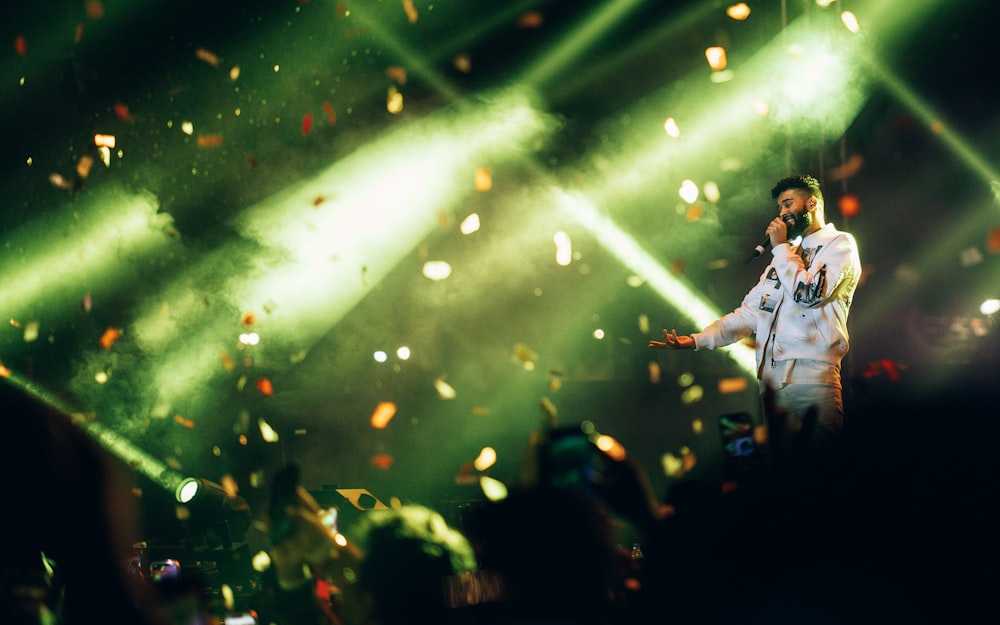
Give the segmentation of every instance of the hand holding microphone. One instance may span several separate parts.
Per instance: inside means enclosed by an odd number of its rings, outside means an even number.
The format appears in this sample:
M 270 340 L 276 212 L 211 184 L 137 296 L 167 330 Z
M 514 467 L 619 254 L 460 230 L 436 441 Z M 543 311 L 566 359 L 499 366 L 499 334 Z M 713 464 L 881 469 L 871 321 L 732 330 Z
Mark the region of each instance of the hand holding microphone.
M 795 216 L 791 212 L 773 219 L 766 229 L 766 235 L 761 242 L 756 246 L 746 262 L 748 264 L 754 261 L 762 255 L 762 253 L 773 245 L 782 243 L 788 241 L 788 233 L 794 226 L 796 222 Z

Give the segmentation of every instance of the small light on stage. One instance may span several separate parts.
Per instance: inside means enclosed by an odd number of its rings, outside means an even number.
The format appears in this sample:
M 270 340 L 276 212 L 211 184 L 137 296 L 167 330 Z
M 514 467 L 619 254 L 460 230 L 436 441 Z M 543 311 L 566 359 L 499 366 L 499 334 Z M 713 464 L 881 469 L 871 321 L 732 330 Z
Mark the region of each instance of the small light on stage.
M 190 477 L 183 480 L 176 489 L 175 494 L 177 501 L 181 503 L 187 503 L 193 500 L 197 494 L 199 489 L 199 481 L 195 478 Z
M 980 308 L 980 312 L 985 315 L 991 315 L 997 313 L 1000 309 L 1000 299 L 988 299 L 981 304 Z
M 376 362 L 383 363 L 387 361 L 388 357 L 386 352 L 381 350 L 377 350 L 379 351 L 374 352 L 373 357 Z

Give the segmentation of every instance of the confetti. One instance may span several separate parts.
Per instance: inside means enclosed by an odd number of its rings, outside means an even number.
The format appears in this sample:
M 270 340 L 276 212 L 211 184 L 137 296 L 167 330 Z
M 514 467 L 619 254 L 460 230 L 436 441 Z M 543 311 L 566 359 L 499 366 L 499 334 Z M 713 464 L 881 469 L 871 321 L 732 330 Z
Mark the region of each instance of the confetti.
M 113 150 L 116 146 L 116 139 L 115 135 L 103 134 L 98 133 L 94 135 L 94 145 L 100 147 L 106 147 Z
M 235 362 L 231 356 L 224 350 L 220 352 L 220 356 L 223 368 L 227 371 L 233 371 L 235 368 Z
M 390 66 L 386 71 L 386 75 L 394 80 L 399 84 L 402 85 L 406 84 L 407 78 L 407 73 L 405 68 L 401 66 Z
M 128 106 L 120 101 L 116 100 L 112 107 L 115 115 L 121 120 L 127 122 L 133 121 L 130 111 Z
M 443 399 L 454 399 L 457 395 L 456 390 L 442 378 L 439 378 L 434 381 L 434 386 L 439 396 Z
M 187 419 L 178 414 L 174 416 L 174 421 L 179 424 L 192 430 L 195 426 L 194 420 Z
M 524 344 L 518 344 L 514 346 L 513 358 L 523 366 L 527 370 L 534 370 L 538 358 L 538 354 Z
M 411 24 L 415 23 L 418 19 L 418 12 L 413 3 L 412 0 L 402 0 L 402 4 L 405 11 L 408 19 Z
M 255 383 L 256 387 L 260 393 L 264 395 L 269 396 L 273 395 L 273 389 L 271 381 L 267 378 L 258 378 Z
M 328 101 L 324 101 L 322 106 L 328 117 L 328 122 L 330 126 L 334 126 L 336 123 L 336 115 L 335 111 L 333 107 Z
M 397 409 L 396 404 L 385 400 L 377 405 L 370 418 L 370 423 L 373 428 L 378 429 L 384 429 L 395 416 Z
M 81 309 L 85 312 L 90 312 L 92 308 L 92 299 L 91 294 L 88 293 L 83 296 L 81 303 Z
M 536 11 L 528 11 L 518 16 L 517 24 L 519 28 L 530 29 L 540 28 L 544 20 L 542 12 Z
M 749 387 L 747 378 L 723 378 L 718 381 L 718 385 L 717 387 L 719 394 L 726 395 L 746 391 Z
M 313 121 L 313 117 L 311 112 L 307 112 L 303 117 L 302 126 L 302 135 L 307 136 L 311 132 Z
M 223 138 L 221 134 L 212 134 L 210 135 L 199 135 L 196 140 L 197 146 L 202 148 L 222 146 Z
M 479 454 L 473 463 L 475 469 L 482 472 L 493 466 L 497 460 L 497 453 L 495 449 L 491 447 L 484 447 Z
M 1000 227 L 994 227 L 989 230 L 987 237 L 986 249 L 990 253 L 1000 253 Z
M 386 108 L 389 113 L 393 114 L 397 114 L 401 113 L 404 107 L 404 99 L 402 93 L 399 92 L 397 88 L 393 86 L 388 90 L 386 102 Z
M 274 443 L 280 440 L 278 433 L 272 428 L 268 422 L 262 418 L 258 420 L 258 428 L 264 441 Z
M 102 348 L 106 349 L 110 349 L 115 342 L 121 337 L 122 333 L 120 328 L 114 327 L 108 327 L 102 335 L 99 342 Z
M 477 167 L 475 171 L 474 178 L 475 190 L 482 192 L 491 191 L 493 184 L 491 171 L 485 167 Z
M 17 35 L 14 42 L 14 48 L 18 55 L 23 57 L 27 54 L 27 50 L 28 46 L 26 38 L 22 35 Z
M 5 378 L 7 378 L 11 376 L 12 372 L 5 366 L 0 361 L 0 377 Z
M 452 63 L 454 68 L 460 72 L 466 74 L 471 73 L 471 58 L 467 53 L 462 53 L 454 56 Z
M 370 459 L 371 465 L 379 469 L 386 470 L 390 468 L 394 462 L 394 458 L 390 454 L 384 453 L 378 453 Z
M 105 13 L 103 2 L 100 0 L 86 0 L 85 5 L 86 13 L 89 19 L 95 20 L 103 18 Z
M 214 67 L 219 66 L 219 59 L 218 55 L 211 51 L 204 48 L 198 48 L 195 53 L 197 58 Z
M 71 179 L 66 178 L 58 173 L 53 173 L 49 175 L 49 180 L 52 185 L 58 188 L 68 190 L 77 190 L 82 186 L 79 180 L 75 178 Z
M 252 312 L 248 312 L 243 315 L 241 322 L 244 326 L 248 326 L 253 325 L 257 322 L 256 314 Z
M 80 179 L 84 179 L 88 178 L 94 163 L 94 158 L 84 154 L 78 161 L 76 167 L 76 171 L 77 175 Z

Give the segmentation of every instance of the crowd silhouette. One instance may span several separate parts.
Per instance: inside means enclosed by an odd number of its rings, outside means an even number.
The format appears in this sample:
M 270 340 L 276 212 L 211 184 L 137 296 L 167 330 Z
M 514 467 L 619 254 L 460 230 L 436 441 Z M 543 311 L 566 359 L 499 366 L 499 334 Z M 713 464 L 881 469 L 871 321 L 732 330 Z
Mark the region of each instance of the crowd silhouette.
M 31 476 L 14 489 L 8 512 L 8 547 L 2 570 L 2 623 L 266 624 L 287 625 L 595 625 L 795 623 L 844 624 L 966 622 L 986 619 L 991 589 L 992 520 L 965 484 L 937 483 L 925 493 L 870 457 L 865 445 L 848 445 L 837 458 L 815 456 L 809 445 L 809 417 L 790 426 L 776 413 L 753 461 L 723 487 L 698 480 L 680 480 L 664 493 L 654 493 L 640 465 L 625 450 L 603 447 L 586 427 L 545 425 L 530 435 L 523 480 L 500 499 L 475 502 L 456 523 L 418 501 L 366 512 L 357 527 L 342 528 L 299 482 L 299 468 L 292 462 L 270 476 L 271 506 L 257 522 L 266 527 L 268 542 L 263 563 L 254 562 L 254 581 L 239 598 L 219 599 L 226 581 L 191 575 L 183 583 L 151 580 L 148 568 L 129 566 L 144 523 L 129 485 L 129 470 L 97 445 L 72 417 L 24 387 L 4 379 L 0 404 L 9 440 L 16 440 L 22 452 L 1 454 L 7 475 Z

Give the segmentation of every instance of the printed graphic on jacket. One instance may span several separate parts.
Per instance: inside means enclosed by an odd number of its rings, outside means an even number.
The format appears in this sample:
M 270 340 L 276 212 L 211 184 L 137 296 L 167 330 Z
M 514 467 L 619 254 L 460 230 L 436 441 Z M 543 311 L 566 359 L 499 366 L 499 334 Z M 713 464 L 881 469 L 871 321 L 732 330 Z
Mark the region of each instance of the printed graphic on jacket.
M 776 304 L 776 298 L 772 298 L 767 292 L 760 299 L 759 309 L 770 313 L 774 312 Z M 769 270 L 765 279 L 765 285 L 770 285 L 773 290 L 779 290 L 781 285 L 776 271 L 772 266 Z

